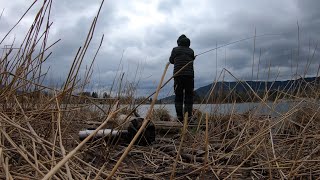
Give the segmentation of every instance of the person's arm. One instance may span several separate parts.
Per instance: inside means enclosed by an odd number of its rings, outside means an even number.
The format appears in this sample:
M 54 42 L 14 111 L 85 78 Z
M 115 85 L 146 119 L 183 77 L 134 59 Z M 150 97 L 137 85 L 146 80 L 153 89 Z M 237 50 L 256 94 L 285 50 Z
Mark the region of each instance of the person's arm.
M 171 54 L 171 55 L 169 59 L 169 62 L 172 64 L 174 64 L 174 60 L 176 56 L 176 54 L 173 48 Z
M 194 61 L 196 57 L 194 54 L 194 51 L 192 49 L 192 57 Z

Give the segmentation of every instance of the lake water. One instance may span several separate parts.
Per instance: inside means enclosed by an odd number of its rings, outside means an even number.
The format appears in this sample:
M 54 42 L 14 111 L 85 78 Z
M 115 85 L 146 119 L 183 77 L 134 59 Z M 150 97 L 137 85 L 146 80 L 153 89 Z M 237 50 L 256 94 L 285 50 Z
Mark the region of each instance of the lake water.
M 225 104 L 196 104 L 192 107 L 198 109 L 202 112 L 205 112 L 213 114 L 230 114 L 231 112 L 238 113 L 242 113 L 247 112 L 251 110 L 253 110 L 258 113 L 261 114 L 265 115 L 278 116 L 278 115 L 286 112 L 297 103 L 291 102 L 278 102 L 275 104 L 272 102 L 270 102 L 265 104 L 259 103 L 247 103 Z M 155 109 L 164 108 L 168 110 L 171 116 L 175 117 L 176 116 L 174 104 L 156 104 L 154 108 Z M 138 113 L 143 117 L 145 116 L 150 106 L 151 105 L 141 105 L 138 109 Z

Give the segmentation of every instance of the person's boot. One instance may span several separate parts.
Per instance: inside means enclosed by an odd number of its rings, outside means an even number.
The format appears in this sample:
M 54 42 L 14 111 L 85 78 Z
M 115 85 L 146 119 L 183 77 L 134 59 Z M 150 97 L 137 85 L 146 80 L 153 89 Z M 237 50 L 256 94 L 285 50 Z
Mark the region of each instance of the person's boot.
M 184 109 L 184 113 L 188 112 L 188 122 L 192 122 L 192 115 L 193 117 L 192 109 L 193 109 L 192 105 L 188 104 L 189 105 L 185 105 Z
M 183 122 L 183 105 L 181 104 L 175 104 L 175 107 L 178 121 Z

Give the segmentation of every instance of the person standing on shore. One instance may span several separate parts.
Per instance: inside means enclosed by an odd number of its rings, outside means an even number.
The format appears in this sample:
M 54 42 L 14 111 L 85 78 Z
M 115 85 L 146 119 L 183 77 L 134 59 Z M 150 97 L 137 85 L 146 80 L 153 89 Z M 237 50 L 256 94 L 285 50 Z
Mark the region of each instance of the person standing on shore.
M 169 60 L 171 64 L 174 64 L 174 72 L 173 70 L 174 78 L 174 82 L 175 102 L 175 106 L 177 117 L 180 122 L 183 122 L 183 117 L 184 113 L 188 112 L 189 119 L 192 115 L 193 101 L 194 79 L 194 73 L 193 60 L 195 59 L 194 52 L 190 47 L 190 39 L 185 36 L 187 35 L 182 34 L 177 41 L 178 46 L 173 48 Z M 183 106 L 184 103 L 184 108 Z

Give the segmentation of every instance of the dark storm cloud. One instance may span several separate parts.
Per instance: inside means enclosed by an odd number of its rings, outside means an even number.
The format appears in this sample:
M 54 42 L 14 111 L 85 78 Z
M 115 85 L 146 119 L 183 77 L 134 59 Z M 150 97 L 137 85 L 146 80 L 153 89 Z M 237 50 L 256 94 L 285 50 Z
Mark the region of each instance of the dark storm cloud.
M 1 35 L 3 32 L 3 34 L 7 31 L 8 31 L 12 23 L 10 23 L 9 19 L 2 18 L 0 21 L 1 23 L 0 29 Z
M 168 0 L 160 0 L 158 6 L 158 10 L 161 11 L 165 12 L 166 13 L 171 13 L 176 7 L 181 5 L 181 0 L 174 0 L 176 1 Z
M 177 39 L 177 34 L 179 34 L 179 30 L 173 25 L 169 25 L 164 23 L 162 23 L 155 26 L 154 26 L 147 30 L 145 38 L 146 47 L 151 47 L 155 46 L 161 48 L 167 48 L 170 43 L 172 43 L 172 39 L 173 40 Z
M 268 60 L 272 68 L 282 67 L 282 69 L 290 69 L 291 64 L 295 64 L 300 63 L 300 71 L 306 66 L 302 65 L 307 63 L 307 57 L 311 54 L 307 51 L 308 47 L 308 38 L 304 37 L 312 37 L 312 42 L 320 41 L 315 34 L 319 28 L 315 22 L 319 21 L 319 16 L 315 15 L 311 16 L 303 14 L 304 13 L 308 12 L 308 8 L 296 6 L 300 7 L 300 12 L 281 11 L 281 12 L 266 13 L 262 12 L 257 14 L 248 10 L 250 12 L 242 12 L 240 7 L 236 12 L 229 14 L 222 25 L 229 28 L 223 29 L 215 28 L 214 26 L 208 27 L 204 26 L 204 25 L 199 28 L 203 28 L 205 33 L 201 30 L 199 32 L 196 41 L 205 46 L 215 47 L 215 43 L 231 42 L 236 38 L 240 39 L 245 36 L 253 36 L 255 26 L 257 30 L 257 34 L 266 34 L 264 33 L 280 34 L 279 36 L 259 38 L 256 39 L 255 65 L 254 70 L 256 73 L 258 61 L 260 47 L 262 51 L 261 62 L 263 63 Z M 231 55 L 230 57 L 230 50 L 227 50 L 228 61 L 233 63 L 227 63 L 227 68 L 231 69 L 242 77 L 247 78 L 251 76 L 250 69 L 252 65 L 253 40 L 249 40 L 251 41 L 238 43 L 235 45 L 231 45 L 228 48 L 239 51 L 239 54 Z M 299 22 L 300 26 L 300 41 L 299 58 L 296 57 L 298 52 L 297 23 L 299 19 L 304 22 Z M 247 53 L 242 58 L 240 53 Z M 315 72 L 314 68 L 309 70 L 309 72 Z M 220 58 L 219 64 L 224 64 L 222 63 Z M 313 63 L 318 64 L 314 59 Z M 294 15 L 297 19 L 292 19 Z M 281 73 L 285 74 L 287 72 L 283 71 Z M 249 76 L 244 76 L 245 74 L 249 74 Z M 316 19 L 308 19 L 311 17 Z M 313 43 L 313 47 L 314 49 L 315 43 Z M 264 9 L 258 9 L 262 11 Z M 298 14 L 302 12 L 302 15 Z M 265 65 L 264 68 L 268 68 Z M 196 47 L 201 48 L 201 46 Z
M 53 38 L 55 39 L 62 38 L 58 45 L 53 47 L 53 59 L 56 61 L 47 64 L 53 67 L 57 70 L 52 70 L 52 74 L 58 74 L 61 76 L 56 79 L 64 79 L 60 77 L 65 77 L 70 68 L 77 51 L 83 44 L 86 38 L 95 15 L 98 10 L 99 2 L 95 2 L 95 4 L 88 5 L 86 1 L 78 3 L 79 2 L 70 1 L 63 6 L 63 8 L 56 7 L 54 10 L 56 11 L 58 21 L 60 24 L 56 28 L 55 33 Z M 100 64 L 100 66 L 94 66 L 95 72 L 92 77 L 105 79 L 105 81 L 100 81 L 105 85 L 109 85 L 112 83 L 105 83 L 111 81 L 114 76 L 110 76 L 115 74 L 121 54 L 117 54 L 114 50 L 121 51 L 121 47 L 110 42 L 110 35 L 105 33 L 109 31 L 113 28 L 116 28 L 127 21 L 126 17 L 116 15 L 117 11 L 116 7 L 111 2 L 106 2 L 103 9 L 101 10 L 99 19 L 96 27 L 95 34 L 87 51 L 82 67 L 82 73 L 84 69 L 89 66 L 98 47 L 102 35 L 105 34 L 105 40 L 102 46 L 102 49 L 96 59 L 96 63 Z M 81 18 L 71 18 L 70 9 L 77 9 L 80 14 Z M 102 50 L 106 45 L 109 49 L 111 48 L 112 52 Z M 125 44 L 130 44 L 131 39 L 127 38 Z M 86 8 L 92 9 L 91 12 L 86 13 Z M 70 20 L 72 22 L 64 21 L 65 18 Z M 60 71 L 60 74 L 56 73 Z
M 303 19 L 310 20 L 319 20 L 320 12 L 319 13 L 320 2 L 315 0 L 306 0 L 304 1 L 295 1 L 297 2 L 297 6 L 302 14 L 303 14 Z
M 91 61 L 100 41 L 101 35 L 105 35 L 103 44 L 95 62 L 92 80 L 94 87 L 103 87 L 111 85 L 114 78 L 124 71 L 127 81 L 133 81 L 138 68 L 140 81 L 139 88 L 146 92 L 156 86 L 170 55 L 171 49 L 176 45 L 176 41 L 179 35 L 186 34 L 191 40 L 191 46 L 197 54 L 213 48 L 244 38 L 254 36 L 256 29 L 256 35 L 269 34 L 278 34 L 274 36 L 256 37 L 254 49 L 254 38 L 217 49 L 217 58 L 215 50 L 197 57 L 195 63 L 195 80 L 196 88 L 212 82 L 221 71 L 225 68 L 238 78 L 244 80 L 258 79 L 263 80 L 269 78 L 285 79 L 292 78 L 296 72 L 312 76 L 316 74 L 319 63 L 319 52 L 314 50 L 320 39 L 319 33 L 320 29 L 320 1 L 313 0 L 300 1 L 296 0 L 244 1 L 179 1 L 159 0 L 157 1 L 105 1 L 96 27 L 95 34 L 83 64 L 82 73 Z M 52 60 L 48 63 L 52 70 L 52 77 L 59 76 L 57 80 L 63 78 L 70 67 L 77 50 L 83 44 L 92 21 L 99 7 L 99 1 L 55 1 L 53 4 L 52 19 L 54 23 L 51 32 L 51 41 L 61 38 L 61 42 L 53 48 Z M 3 35 L 14 23 L 27 7 L 22 0 L 15 3 L 9 4 L 6 10 L 7 14 L 1 19 L 0 34 Z M 19 34 L 27 29 L 27 22 L 32 21 L 31 14 L 27 16 L 28 21 L 21 23 L 16 32 L 18 40 Z M 166 78 L 172 76 L 172 64 L 168 70 Z M 226 75 L 224 80 L 235 80 L 232 76 Z M 165 91 L 169 93 L 172 88 L 171 82 Z M 122 53 L 123 57 L 119 69 L 118 69 Z M 299 42 L 298 39 L 298 30 L 297 21 L 299 25 Z M 1 2 L 2 7 L 7 5 Z

